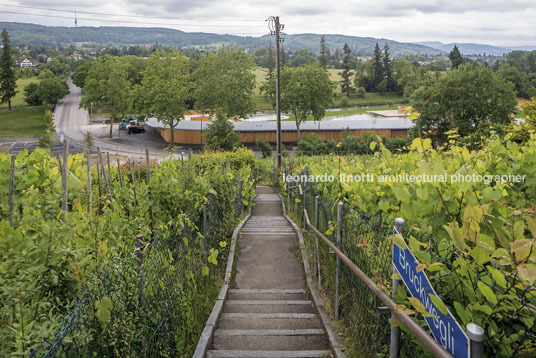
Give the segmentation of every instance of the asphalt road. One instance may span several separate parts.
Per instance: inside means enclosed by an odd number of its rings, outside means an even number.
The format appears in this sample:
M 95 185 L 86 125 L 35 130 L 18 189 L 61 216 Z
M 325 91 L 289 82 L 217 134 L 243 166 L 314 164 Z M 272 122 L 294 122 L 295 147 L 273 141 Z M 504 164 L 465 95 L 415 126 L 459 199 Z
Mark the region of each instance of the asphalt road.
M 124 129 L 118 134 L 118 126 L 114 125 L 112 138 L 108 138 L 109 132 L 109 125 L 103 124 L 90 124 L 88 111 L 79 107 L 82 96 L 81 89 L 77 87 L 69 80 L 68 84 L 70 92 L 66 97 L 59 102 L 54 113 L 54 118 L 56 129 L 56 139 L 60 139 L 62 136 L 75 146 L 85 146 L 84 138 L 87 132 L 92 133 L 94 146 L 99 148 L 101 151 L 121 155 L 144 156 L 146 146 L 149 150 L 150 156 L 154 158 L 160 158 L 166 155 L 164 148 L 168 145 L 158 134 L 148 129 L 145 133 L 141 133 L 128 135 Z

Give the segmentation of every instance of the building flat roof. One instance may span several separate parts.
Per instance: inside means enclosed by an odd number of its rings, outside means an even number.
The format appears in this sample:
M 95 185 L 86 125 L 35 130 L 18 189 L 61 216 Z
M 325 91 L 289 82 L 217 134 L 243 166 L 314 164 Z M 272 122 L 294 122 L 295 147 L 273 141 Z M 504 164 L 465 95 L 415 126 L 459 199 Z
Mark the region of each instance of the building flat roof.
M 415 124 L 408 118 L 395 118 L 353 119 L 344 119 L 340 118 L 329 120 L 323 120 L 319 122 L 308 121 L 301 124 L 300 130 L 305 131 L 309 131 L 313 130 L 318 131 L 343 130 L 347 129 L 354 130 L 379 130 L 384 129 L 401 130 L 405 130 L 413 128 Z M 243 121 L 241 122 L 231 122 L 234 126 L 236 131 L 243 132 L 259 132 L 276 131 L 277 126 L 276 121 Z M 191 121 L 185 120 L 180 122 L 174 129 L 181 130 L 201 130 L 205 131 L 212 122 Z M 281 131 L 297 131 L 296 123 L 293 121 L 281 121 Z M 169 128 L 169 126 L 165 126 L 154 118 L 149 118 L 145 123 L 154 128 Z

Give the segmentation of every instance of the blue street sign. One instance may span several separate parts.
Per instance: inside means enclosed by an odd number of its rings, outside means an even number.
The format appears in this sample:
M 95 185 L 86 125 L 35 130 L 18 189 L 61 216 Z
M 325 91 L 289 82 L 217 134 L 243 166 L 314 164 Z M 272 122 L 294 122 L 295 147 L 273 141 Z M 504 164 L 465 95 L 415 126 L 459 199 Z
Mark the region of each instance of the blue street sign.
M 427 312 L 440 317 L 424 317 L 436 341 L 443 346 L 446 351 L 456 358 L 469 358 L 469 338 L 449 310 L 445 316 L 432 302 L 428 294 L 437 295 L 424 271 L 417 272 L 418 261 L 408 248 L 402 249 L 393 243 L 393 263 L 395 267 L 412 296 L 418 299 L 424 306 Z

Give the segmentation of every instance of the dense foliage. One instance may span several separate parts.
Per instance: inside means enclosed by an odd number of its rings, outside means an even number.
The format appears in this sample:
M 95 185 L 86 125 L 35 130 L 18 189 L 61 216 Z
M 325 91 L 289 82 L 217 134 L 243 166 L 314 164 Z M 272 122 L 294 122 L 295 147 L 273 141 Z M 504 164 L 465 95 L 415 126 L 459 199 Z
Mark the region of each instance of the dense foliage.
M 223 49 L 217 52 L 208 54 L 200 59 L 198 67 L 193 75 L 194 96 L 196 100 L 195 105 L 197 109 L 204 111 L 212 111 L 217 110 L 229 117 L 245 118 L 254 112 L 255 106 L 252 95 L 256 85 L 253 70 L 255 65 L 251 57 L 242 50 L 231 50 Z
M 239 146 L 240 144 L 240 139 L 238 133 L 234 129 L 233 125 L 224 114 L 218 112 L 216 115 L 216 119 L 208 126 L 205 136 L 206 145 L 209 150 L 216 151 L 230 151 Z
M 536 349 L 533 333 L 536 317 L 532 309 L 536 303 L 536 217 L 533 206 L 536 195 L 535 187 L 536 173 L 536 135 L 532 134 L 529 140 L 522 146 L 509 140 L 510 134 L 503 141 L 496 137 L 491 138 L 483 149 L 471 152 L 451 139 L 448 150 L 444 148 L 434 149 L 430 139 L 415 139 L 407 154 L 394 154 L 382 146 L 380 151 L 369 157 L 303 157 L 302 165 L 307 162 L 311 175 L 334 175 L 335 181 L 315 181 L 323 195 L 347 203 L 351 208 L 373 215 L 404 218 L 412 234 L 407 237 L 410 247 L 422 265 L 436 283 L 436 289 L 463 326 L 472 321 L 485 328 L 488 354 L 507 356 L 520 349 L 533 355 Z M 406 294 L 400 291 L 397 299 L 405 300 Z M 340 173 L 344 175 L 345 181 L 338 180 Z M 362 175 L 370 174 L 374 179 L 368 179 Z M 453 280 L 440 279 L 452 276 Z M 439 176 L 446 176 L 444 182 Z
M 458 69 L 452 70 L 428 87 L 419 87 L 412 96 L 412 105 L 420 114 L 416 120 L 416 129 L 420 138 L 424 135 L 430 136 L 434 142 L 444 143 L 447 138 L 446 133 L 451 130 L 456 129 L 461 136 L 465 137 L 476 131 L 483 125 L 496 124 L 507 124 L 511 122 L 511 115 L 516 104 L 515 93 L 512 85 L 495 74 L 489 68 L 468 64 L 460 66 Z
M 241 195 L 246 205 L 253 192 L 252 183 L 246 180 L 256 165 L 253 154 L 246 150 L 196 157 L 184 163 L 171 160 L 151 168 L 150 182 L 146 185 L 146 167 L 122 165 L 121 178 L 117 168 L 107 169 L 105 165 L 92 169 L 92 188 L 88 187 L 85 158 L 79 154 L 68 157 L 68 212 L 61 211 L 62 180 L 57 160 L 48 152 L 38 149 L 32 153 L 20 152 L 15 159 L 15 185 L 13 227 L 11 223 L 8 199 L 10 156 L 0 154 L 0 187 L 2 192 L 0 204 L 0 277 L 0 355 L 25 355 L 45 337 L 51 337 L 60 324 L 60 319 L 85 281 L 90 278 L 93 271 L 98 270 L 117 256 L 129 257 L 135 249 L 136 236 L 140 234 L 148 240 L 158 228 L 165 231 L 170 224 L 183 217 L 187 219 L 192 230 L 202 224 L 202 207 L 212 195 L 212 202 L 222 214 L 223 225 L 220 232 L 211 233 L 214 246 L 208 262 L 200 255 L 188 256 L 192 265 L 204 265 L 203 277 L 191 277 L 200 282 L 206 279 L 213 295 L 221 281 L 221 260 L 225 258 L 230 233 L 236 224 L 233 207 L 235 185 L 231 185 L 233 178 L 244 180 Z M 176 329 L 177 349 L 185 352 L 191 350 L 212 306 L 212 296 L 206 294 L 184 302 L 183 309 L 197 312 L 187 324 Z M 124 336 L 129 325 L 128 316 L 124 316 L 115 328 Z M 199 248 L 203 237 L 196 236 L 190 244 L 191 248 Z M 110 179 L 110 193 L 106 190 L 105 177 Z M 105 324 L 106 320 L 104 316 L 99 319 Z M 191 337 L 184 340 L 179 337 Z
M 156 51 L 148 58 L 146 67 L 144 71 L 140 73 L 142 79 L 140 84 L 134 86 L 130 98 L 130 108 L 134 109 L 135 113 L 146 116 L 155 118 L 169 128 L 171 133 L 170 142 L 174 144 L 174 129 L 178 122 L 184 118 L 184 114 L 187 109 L 187 102 L 190 96 L 190 65 L 188 59 L 177 51 L 168 53 L 161 51 Z
M 0 53 L 0 103 L 8 102 L 8 109 L 11 110 L 11 102 L 16 93 L 16 79 L 15 72 L 13 68 L 14 62 L 12 51 L 11 43 L 8 32 L 4 28 L 1 34 L 2 40 L 2 47 Z
M 281 111 L 293 114 L 296 123 L 298 140 L 300 137 L 300 124 L 304 122 L 310 114 L 316 121 L 323 119 L 326 110 L 333 101 L 333 84 L 325 70 L 323 68 L 313 64 L 292 68 L 287 67 L 281 71 L 280 86 L 280 92 L 281 98 L 280 105 Z M 275 98 L 276 90 L 275 76 L 266 82 L 261 88 L 267 98 Z M 275 101 L 271 101 L 275 109 L 276 104 Z
M 303 139 L 298 142 L 297 154 L 300 155 L 345 154 L 372 154 L 380 149 L 379 143 L 383 143 L 384 146 L 391 151 L 396 152 L 406 151 L 406 147 L 410 142 L 410 137 L 394 138 L 380 138 L 369 132 L 363 132 L 362 136 L 354 136 L 343 132 L 344 139 L 341 141 L 336 141 L 332 140 L 324 142 L 319 135 L 311 133 L 306 135 Z

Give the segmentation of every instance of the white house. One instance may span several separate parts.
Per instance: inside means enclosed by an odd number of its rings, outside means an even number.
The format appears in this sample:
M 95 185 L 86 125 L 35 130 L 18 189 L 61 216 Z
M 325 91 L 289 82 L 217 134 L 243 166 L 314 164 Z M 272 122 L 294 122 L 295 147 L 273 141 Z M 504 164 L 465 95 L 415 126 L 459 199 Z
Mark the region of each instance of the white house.
M 29 59 L 25 59 L 20 63 L 20 67 L 23 68 L 32 68 L 33 66 L 33 65 L 32 61 L 28 60 Z

